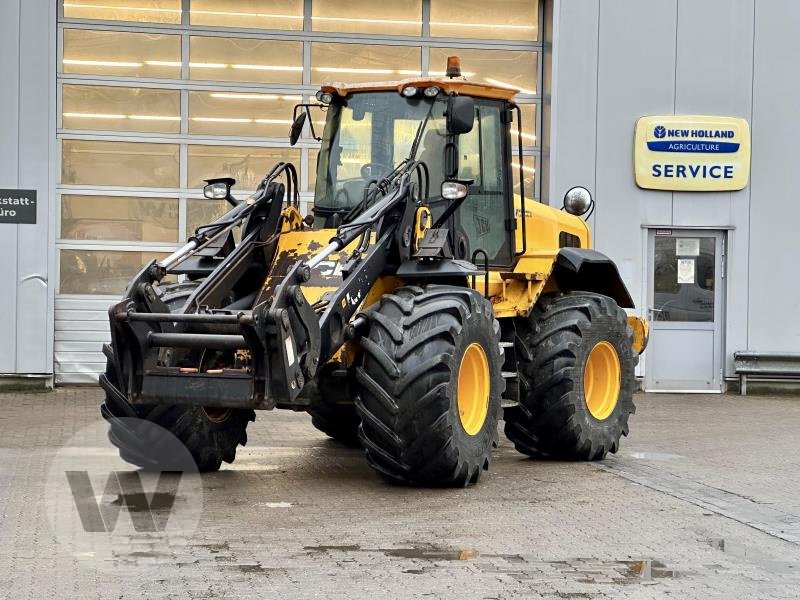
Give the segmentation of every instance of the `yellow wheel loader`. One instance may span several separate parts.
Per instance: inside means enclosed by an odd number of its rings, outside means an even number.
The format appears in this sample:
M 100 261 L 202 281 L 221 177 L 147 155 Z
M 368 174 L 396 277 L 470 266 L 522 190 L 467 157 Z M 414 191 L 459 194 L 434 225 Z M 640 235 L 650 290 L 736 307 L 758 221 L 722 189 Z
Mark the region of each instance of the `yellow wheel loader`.
M 248 199 L 234 198 L 231 179 L 209 179 L 204 195 L 230 202 L 229 213 L 197 229 L 179 251 L 145 266 L 128 285 L 122 301 L 109 308 L 111 343 L 104 348 L 109 367 L 99 380 L 107 395 L 101 410 L 110 425 L 109 438 L 126 461 L 145 468 L 169 469 L 173 461 L 149 427 L 137 427 L 134 419 L 156 423 L 180 439 L 204 472 L 233 461 L 255 411 L 279 408 L 309 412 L 315 426 L 342 443 L 363 446 L 369 464 L 388 480 L 416 485 L 462 486 L 477 482 L 498 440 L 498 420 L 505 420 L 505 434 L 524 455 L 592 461 L 616 451 L 633 412 L 634 368 L 647 340 L 647 322 L 624 313 L 634 305 L 611 259 L 591 249 L 589 228 L 581 217 L 594 207 L 588 190 L 573 188 L 560 211 L 524 197 L 521 111 L 514 101 L 515 90 L 470 82 L 461 76 L 459 61 L 453 56 L 444 77 L 371 84 L 322 86 L 315 104 L 298 104 L 289 140 L 294 145 L 306 126 L 316 139 L 312 110 L 325 113 L 312 214 L 301 215 L 296 170 L 291 164 L 278 162 Z

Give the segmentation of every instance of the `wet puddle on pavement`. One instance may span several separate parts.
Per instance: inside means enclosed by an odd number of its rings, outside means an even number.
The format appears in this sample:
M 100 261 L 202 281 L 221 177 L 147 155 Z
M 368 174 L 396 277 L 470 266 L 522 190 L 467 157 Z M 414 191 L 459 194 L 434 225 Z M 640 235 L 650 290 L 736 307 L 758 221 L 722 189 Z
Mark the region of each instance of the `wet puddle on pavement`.
M 710 538 L 703 541 L 715 549 L 754 565 L 772 573 L 781 574 L 796 574 L 800 573 L 800 566 L 786 561 L 781 561 L 773 557 L 732 540 L 727 540 L 723 538 Z

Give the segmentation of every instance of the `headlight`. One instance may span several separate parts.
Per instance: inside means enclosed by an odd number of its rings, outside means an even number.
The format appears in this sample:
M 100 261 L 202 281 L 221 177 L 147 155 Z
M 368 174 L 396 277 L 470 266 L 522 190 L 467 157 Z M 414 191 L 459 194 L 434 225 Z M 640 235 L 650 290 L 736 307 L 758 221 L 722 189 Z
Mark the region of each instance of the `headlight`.
M 227 183 L 213 183 L 205 186 L 203 192 L 204 190 L 204 196 L 209 199 L 226 199 L 228 195 L 228 191 L 229 187 Z
M 571 189 L 565 194 L 563 208 L 569 213 L 576 216 L 581 216 L 587 213 L 591 208 L 594 201 L 591 194 L 586 188 L 578 186 Z
M 439 87 L 435 86 L 431 86 L 424 89 L 424 95 L 427 97 L 436 97 L 440 92 L 441 91 Z
M 415 96 L 418 92 L 418 88 L 414 86 L 410 85 L 404 88 L 403 88 L 402 92 L 401 92 L 403 96 L 409 98 Z
M 469 189 L 467 185 L 460 182 L 446 181 L 442 183 L 441 192 L 443 198 L 449 200 L 458 200 L 467 196 Z

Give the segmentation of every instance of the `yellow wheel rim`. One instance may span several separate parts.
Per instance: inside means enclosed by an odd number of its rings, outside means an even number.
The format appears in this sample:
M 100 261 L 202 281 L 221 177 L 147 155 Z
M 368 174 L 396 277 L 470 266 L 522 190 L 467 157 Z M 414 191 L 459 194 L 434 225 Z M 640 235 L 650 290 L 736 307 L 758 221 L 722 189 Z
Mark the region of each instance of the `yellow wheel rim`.
M 584 378 L 584 391 L 586 403 L 590 413 L 596 420 L 604 420 L 611 415 L 617 404 L 621 383 L 621 371 L 619 357 L 614 347 L 609 342 L 603 341 L 595 345 L 590 353 L 585 367 Z
M 462 358 L 458 374 L 457 402 L 461 424 L 468 435 L 475 435 L 482 429 L 488 413 L 491 380 L 488 360 L 485 351 L 479 343 L 472 343 L 466 350 Z

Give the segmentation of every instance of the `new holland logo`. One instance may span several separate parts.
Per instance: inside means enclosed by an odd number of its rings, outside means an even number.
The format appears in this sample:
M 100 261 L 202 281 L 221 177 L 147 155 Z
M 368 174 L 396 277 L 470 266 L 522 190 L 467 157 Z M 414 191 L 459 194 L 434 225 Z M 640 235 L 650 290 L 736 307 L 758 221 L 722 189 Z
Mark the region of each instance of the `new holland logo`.
M 647 141 L 648 150 L 659 152 L 680 153 L 727 154 L 735 153 L 739 150 L 740 144 L 735 142 L 727 141 L 717 141 L 722 139 L 729 140 L 735 138 L 735 132 L 731 130 L 699 129 L 668 129 L 662 125 L 656 125 L 653 129 L 653 135 L 656 141 Z

